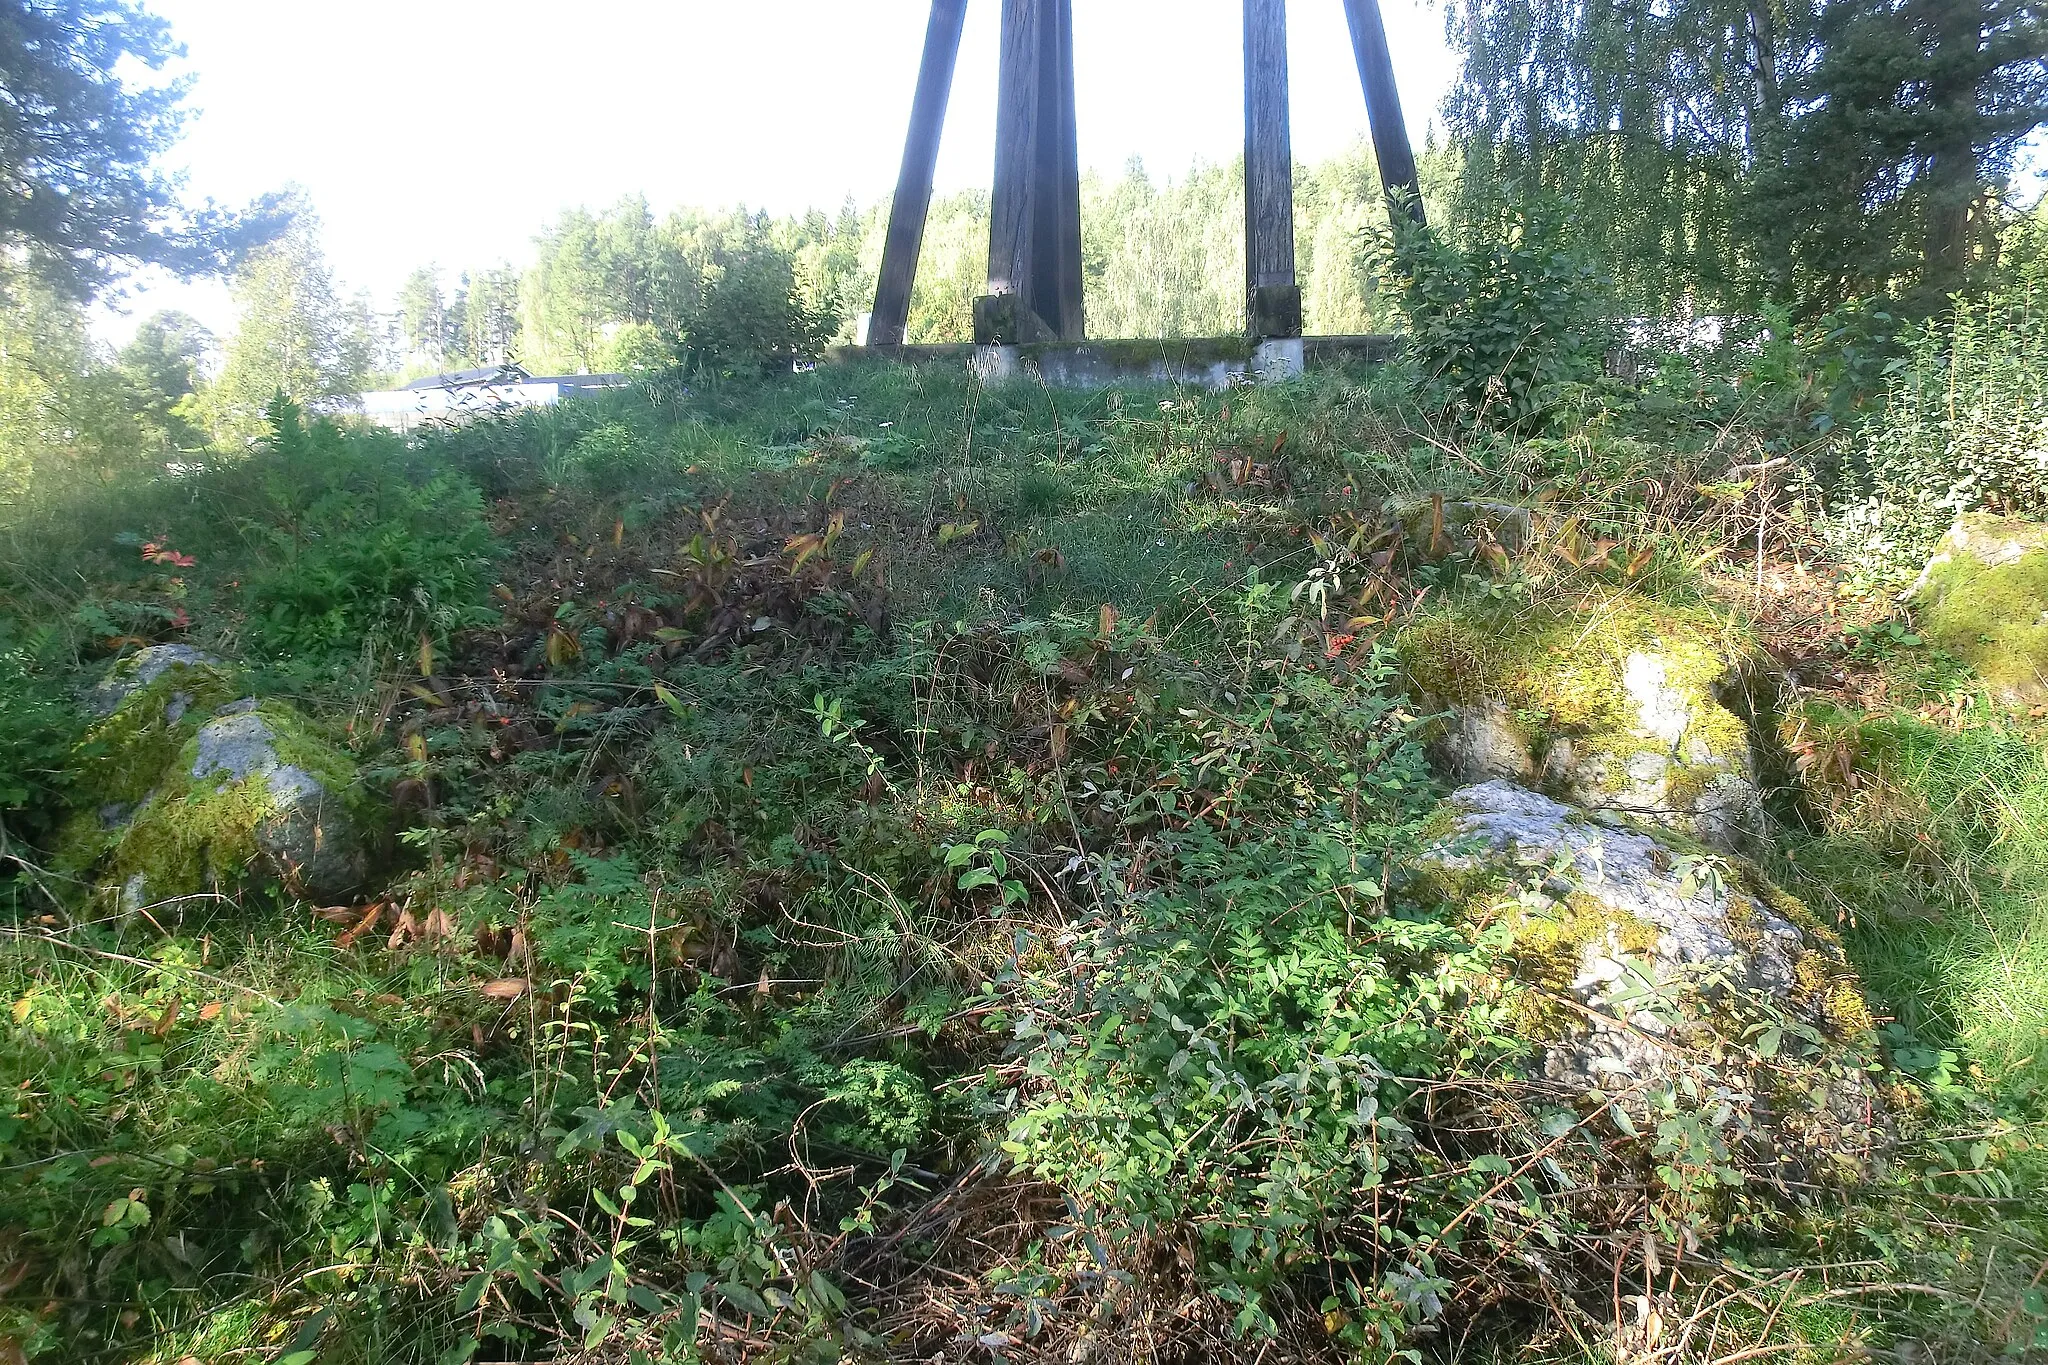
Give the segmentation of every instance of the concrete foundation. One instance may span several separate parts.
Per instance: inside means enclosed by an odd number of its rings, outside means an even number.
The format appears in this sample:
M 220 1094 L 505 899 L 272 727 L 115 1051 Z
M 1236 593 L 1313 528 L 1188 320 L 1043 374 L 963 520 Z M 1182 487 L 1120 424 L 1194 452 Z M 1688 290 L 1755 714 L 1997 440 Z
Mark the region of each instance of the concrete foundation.
M 1251 363 L 1251 373 L 1256 382 L 1265 383 L 1281 382 L 1302 375 L 1306 369 L 1306 352 L 1303 339 L 1298 337 L 1260 341 L 1254 348 Z
M 1300 376 L 1310 368 L 1347 363 L 1384 363 L 1398 355 L 1399 337 L 1379 335 L 1287 338 L 1254 344 L 1242 338 L 1133 340 L 1022 345 L 960 345 L 834 348 L 826 357 L 826 363 L 845 364 L 880 358 L 907 363 L 949 363 L 966 365 L 982 383 L 995 384 L 1020 379 L 1062 388 L 1100 388 L 1122 383 L 1172 384 L 1214 390 L 1249 382 L 1277 382 Z

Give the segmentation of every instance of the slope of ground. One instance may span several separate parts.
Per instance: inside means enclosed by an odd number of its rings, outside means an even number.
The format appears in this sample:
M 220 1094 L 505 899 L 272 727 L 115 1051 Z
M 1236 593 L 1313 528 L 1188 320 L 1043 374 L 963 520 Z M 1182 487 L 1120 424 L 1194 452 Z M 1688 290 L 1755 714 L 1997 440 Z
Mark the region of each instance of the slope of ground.
M 0 1337 L 16 1357 L 69 1361 L 916 1360 L 1482 1359 L 1675 1361 L 2018 1356 L 2042 1334 L 2030 995 L 2043 978 L 2039 737 L 1974 693 L 1967 671 L 1849 601 L 1738 470 L 1758 453 L 1713 416 L 1617 397 L 1573 439 L 1451 443 L 1404 413 L 1401 393 L 1369 375 L 1234 391 L 985 389 L 940 368 L 834 370 L 658 403 L 638 394 L 398 441 L 275 414 L 267 447 L 147 483 L 52 493 L 5 528 L 8 897 L 0 1147 Z M 1855 1048 L 1858 1161 L 1752 1182 L 1711 1096 L 1674 1089 L 1644 1119 L 1547 1085 L 1501 937 L 1408 880 L 1444 790 L 1391 644 L 1409 618 L 1446 600 L 1507 614 L 1617 595 L 1729 621 L 1781 663 L 1750 697 L 1777 823 L 1754 868 L 1700 853 L 1698 876 L 1773 876 L 1841 930 L 1884 1018 Z M 238 691 L 301 716 L 349 754 L 376 873 L 340 904 L 225 867 L 194 892 L 128 905 L 75 848 L 106 812 L 81 776 L 102 759 L 77 700 L 119 654 L 171 640 L 223 659 Z M 1825 1050 L 1769 1020 L 1739 1020 L 1724 1042 L 1782 1079 Z M 1528 508 L 1526 534 L 1501 538 L 1460 517 L 1471 498 Z

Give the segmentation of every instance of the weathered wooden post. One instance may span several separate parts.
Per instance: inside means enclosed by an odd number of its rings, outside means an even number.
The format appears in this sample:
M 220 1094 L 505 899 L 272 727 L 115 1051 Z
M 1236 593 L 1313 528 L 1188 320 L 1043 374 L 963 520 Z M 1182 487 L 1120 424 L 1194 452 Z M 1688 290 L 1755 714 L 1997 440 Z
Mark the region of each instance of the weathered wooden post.
M 1045 341 L 1080 341 L 1085 335 L 1081 273 L 1078 146 L 1075 119 L 1071 0 L 1003 0 L 988 293 L 975 301 L 974 338 L 979 345 L 1006 347 Z
M 1296 268 L 1285 0 L 1244 0 L 1245 117 L 1246 121 L 1245 180 L 1248 336 L 1255 346 L 1254 368 L 1274 376 L 1301 370 L 1302 303 Z
M 1378 0 L 1343 0 L 1367 105 L 1368 117 L 1384 191 L 1389 199 L 1391 213 L 1405 212 L 1418 225 L 1426 222 L 1415 161 L 1394 77 L 1392 61 Z
M 911 299 L 933 188 L 935 172 L 968 0 L 933 0 L 903 160 L 887 231 L 868 337 L 870 346 L 892 347 L 904 344 Z

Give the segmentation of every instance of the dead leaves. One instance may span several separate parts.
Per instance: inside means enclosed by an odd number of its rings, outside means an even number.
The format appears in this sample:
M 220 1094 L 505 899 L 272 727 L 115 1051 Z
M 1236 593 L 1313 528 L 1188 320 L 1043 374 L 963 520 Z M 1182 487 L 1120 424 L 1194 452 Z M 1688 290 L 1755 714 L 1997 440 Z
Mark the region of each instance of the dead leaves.
M 1199 485 L 1215 493 L 1240 490 L 1258 490 L 1284 493 L 1293 487 L 1289 471 L 1279 458 L 1290 437 L 1283 430 L 1263 455 L 1240 448 L 1227 448 L 1216 452 L 1214 469 L 1200 480 Z

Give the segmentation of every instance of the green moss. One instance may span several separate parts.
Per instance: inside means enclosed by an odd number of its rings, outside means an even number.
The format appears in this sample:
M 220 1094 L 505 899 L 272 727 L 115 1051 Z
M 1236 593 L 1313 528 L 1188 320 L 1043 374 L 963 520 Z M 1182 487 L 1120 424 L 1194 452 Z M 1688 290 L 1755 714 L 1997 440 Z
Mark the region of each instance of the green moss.
M 151 792 L 186 743 L 218 708 L 235 697 L 233 682 L 223 671 L 205 666 L 174 665 L 151 683 L 128 696 L 114 712 L 88 730 L 73 756 L 82 800 L 94 806 L 137 803 Z
M 110 839 L 109 880 L 121 885 L 140 873 L 152 896 L 181 895 L 239 881 L 259 855 L 261 831 L 281 813 L 266 777 L 258 772 L 237 780 L 219 772 L 195 779 L 192 773 L 199 757 L 196 725 L 153 793 L 128 826 Z M 271 748 L 280 762 L 305 772 L 329 792 L 340 794 L 353 790 L 356 774 L 350 761 L 289 706 L 267 701 L 255 709 L 271 733 Z
M 2048 548 L 2027 552 L 2013 562 L 1992 568 L 1963 551 L 1930 570 L 1919 622 L 1922 633 L 1933 643 L 1964 661 L 1996 692 L 2010 702 L 2034 702 L 2048 696 Z
M 1608 942 L 1621 952 L 1640 955 L 1654 952 L 1660 936 L 1658 929 L 1604 904 L 1582 891 L 1574 891 L 1544 911 L 1522 910 L 1515 921 L 1512 951 L 1525 979 L 1557 989 L 1565 989 L 1577 978 L 1588 946 Z
M 1653 753 L 1669 761 L 1672 796 L 1687 803 L 1721 775 L 1743 771 L 1749 741 L 1743 720 L 1710 699 L 1725 673 L 1734 630 L 1725 619 L 1703 608 L 1670 606 L 1629 594 L 1597 594 L 1567 610 L 1552 606 L 1509 611 L 1490 603 L 1455 603 L 1439 608 L 1406 628 L 1395 643 L 1413 690 L 1442 703 L 1502 706 L 1538 757 L 1559 739 L 1570 739 L 1582 762 L 1605 765 L 1604 783 L 1616 792 L 1628 786 L 1627 762 L 1638 754 Z M 1652 653 L 1664 663 L 1667 686 L 1684 696 L 1702 698 L 1675 748 L 1640 729 L 1638 707 L 1624 680 L 1630 657 Z
M 123 884 L 140 873 L 153 897 L 188 894 L 207 889 L 229 875 L 237 876 L 258 856 L 258 832 L 276 808 L 265 777 L 256 774 L 234 782 L 219 777 L 191 780 L 187 764 L 184 782 L 172 785 L 144 806 L 116 844 L 110 869 L 113 882 Z

